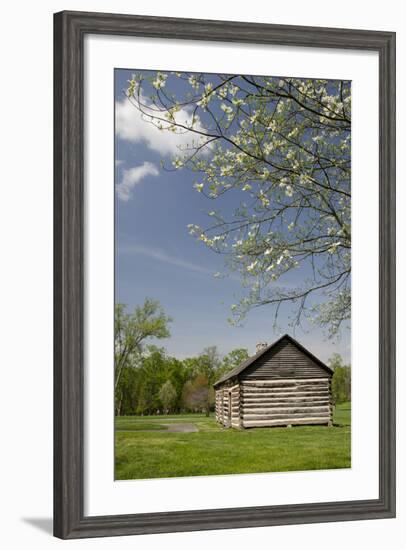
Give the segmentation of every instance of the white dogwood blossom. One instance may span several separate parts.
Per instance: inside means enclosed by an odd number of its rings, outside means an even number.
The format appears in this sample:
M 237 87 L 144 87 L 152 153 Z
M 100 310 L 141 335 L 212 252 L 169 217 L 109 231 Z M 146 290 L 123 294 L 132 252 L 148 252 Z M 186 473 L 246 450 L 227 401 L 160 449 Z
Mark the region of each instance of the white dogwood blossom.
M 158 90 L 164 87 L 166 82 L 167 76 L 166 74 L 158 72 L 156 78 L 152 83 L 153 87 Z

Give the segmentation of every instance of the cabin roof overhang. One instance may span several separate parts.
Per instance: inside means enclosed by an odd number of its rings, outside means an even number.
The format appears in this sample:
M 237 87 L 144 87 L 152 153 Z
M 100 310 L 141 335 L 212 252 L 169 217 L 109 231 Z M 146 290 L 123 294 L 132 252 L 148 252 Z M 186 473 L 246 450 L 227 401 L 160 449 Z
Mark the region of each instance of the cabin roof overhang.
M 246 361 L 223 376 L 212 385 L 216 389 L 226 382 L 234 378 L 238 380 L 239 375 L 260 358 L 271 350 L 284 340 L 287 340 L 295 346 L 329 374 L 330 376 L 333 374 L 333 370 L 324 363 L 303 346 L 288 334 L 285 334 L 270 345 L 265 347 L 249 358 Z

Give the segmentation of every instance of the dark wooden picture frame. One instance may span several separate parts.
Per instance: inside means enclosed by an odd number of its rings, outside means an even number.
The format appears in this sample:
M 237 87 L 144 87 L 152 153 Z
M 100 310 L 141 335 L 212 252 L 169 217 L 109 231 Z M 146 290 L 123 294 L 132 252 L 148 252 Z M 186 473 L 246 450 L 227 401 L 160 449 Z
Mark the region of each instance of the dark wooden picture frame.
M 390 32 L 306 27 L 94 13 L 62 12 L 55 14 L 54 22 L 54 324 L 54 535 L 64 539 L 73 538 L 247 527 L 395 517 L 395 34 Z M 379 52 L 379 126 L 380 130 L 379 159 L 379 199 L 380 203 L 379 230 L 380 263 L 379 268 L 379 320 L 380 332 L 379 355 L 379 499 L 238 508 L 87 517 L 83 509 L 84 482 L 83 463 L 84 438 L 83 355 L 84 344 L 83 329 L 83 243 L 84 227 L 83 204 L 83 42 L 86 34 L 96 34 L 185 39 L 361 50 Z

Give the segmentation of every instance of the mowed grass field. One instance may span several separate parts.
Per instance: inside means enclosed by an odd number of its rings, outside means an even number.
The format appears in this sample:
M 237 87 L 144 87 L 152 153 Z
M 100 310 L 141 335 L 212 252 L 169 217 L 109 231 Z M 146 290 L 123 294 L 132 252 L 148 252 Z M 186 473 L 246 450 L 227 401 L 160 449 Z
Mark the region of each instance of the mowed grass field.
M 163 416 L 140 416 L 117 417 L 115 423 L 115 479 L 120 480 L 251 473 L 346 468 L 351 467 L 351 407 L 349 402 L 336 407 L 334 414 L 334 426 L 300 426 L 289 428 L 254 428 L 242 430 L 225 429 L 218 425 L 213 416 L 208 417 L 198 414 Z M 188 433 L 166 432 L 167 424 L 193 424 L 198 428 L 198 432 Z

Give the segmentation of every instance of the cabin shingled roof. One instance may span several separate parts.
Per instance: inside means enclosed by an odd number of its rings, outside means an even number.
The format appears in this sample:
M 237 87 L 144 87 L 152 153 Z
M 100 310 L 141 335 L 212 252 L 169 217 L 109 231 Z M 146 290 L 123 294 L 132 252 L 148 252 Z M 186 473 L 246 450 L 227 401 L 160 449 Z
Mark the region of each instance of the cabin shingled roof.
M 215 387 L 223 383 L 228 380 L 238 376 L 240 374 L 247 368 L 282 341 L 287 340 L 297 347 L 300 351 L 306 355 L 322 368 L 326 370 L 329 374 L 333 374 L 333 370 L 324 363 L 303 346 L 288 334 L 286 334 L 281 337 L 271 344 L 265 347 L 242 363 L 224 375 L 212 385 Z

